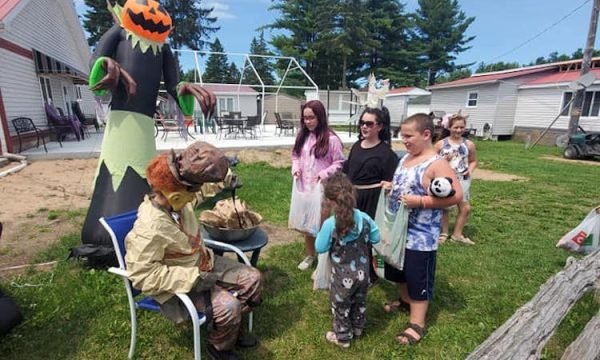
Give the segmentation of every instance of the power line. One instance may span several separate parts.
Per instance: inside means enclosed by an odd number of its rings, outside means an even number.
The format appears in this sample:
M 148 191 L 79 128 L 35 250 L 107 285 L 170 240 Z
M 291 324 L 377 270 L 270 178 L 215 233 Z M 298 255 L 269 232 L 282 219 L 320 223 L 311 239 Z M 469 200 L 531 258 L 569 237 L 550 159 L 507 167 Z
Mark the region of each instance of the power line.
M 525 41 L 519 45 L 515 47 L 509 51 L 498 56 L 488 61 L 492 63 L 497 59 L 501 58 L 523 47 L 529 43 L 536 39 L 560 23 L 576 12 L 592 0 L 586 0 L 577 7 L 549 26 L 531 38 Z

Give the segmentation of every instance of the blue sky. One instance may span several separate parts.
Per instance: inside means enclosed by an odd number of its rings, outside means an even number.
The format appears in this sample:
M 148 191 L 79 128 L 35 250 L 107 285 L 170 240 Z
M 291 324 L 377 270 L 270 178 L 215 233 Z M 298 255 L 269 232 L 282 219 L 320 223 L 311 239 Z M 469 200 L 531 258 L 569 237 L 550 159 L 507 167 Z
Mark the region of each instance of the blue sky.
M 510 62 L 528 63 L 540 56 L 545 56 L 554 51 L 570 54 L 578 48 L 584 48 L 588 29 L 593 0 L 459 0 L 460 8 L 469 16 L 476 16 L 475 20 L 468 30 L 468 34 L 477 36 L 471 43 L 472 48 L 458 56 L 458 63 L 512 61 Z M 202 6 L 207 7 L 214 6 L 214 15 L 218 18 L 217 23 L 221 28 L 213 37 L 218 37 L 227 52 L 248 52 L 250 43 L 253 37 L 258 35 L 256 29 L 263 25 L 272 23 L 279 14 L 268 10 L 271 4 L 271 0 L 202 0 Z M 405 0 L 406 10 L 413 11 L 418 7 L 418 0 Z M 78 12 L 83 13 L 83 0 L 75 0 Z M 267 39 L 272 35 L 267 29 L 265 35 Z M 594 47 L 598 47 L 598 38 Z

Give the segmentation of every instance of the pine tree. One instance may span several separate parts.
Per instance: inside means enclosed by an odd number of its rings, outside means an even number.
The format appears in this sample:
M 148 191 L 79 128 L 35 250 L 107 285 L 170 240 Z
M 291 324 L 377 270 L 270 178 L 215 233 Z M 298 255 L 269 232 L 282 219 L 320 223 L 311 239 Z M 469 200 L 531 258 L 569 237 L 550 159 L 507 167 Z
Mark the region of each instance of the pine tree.
M 393 87 L 412 85 L 417 85 L 421 78 L 418 63 L 419 49 L 414 38 L 413 23 L 405 12 L 402 4 L 395 0 L 371 0 L 367 2 L 368 24 L 370 31 L 371 45 L 364 48 L 362 56 L 353 64 L 355 79 L 368 76 L 372 71 L 377 77 L 389 79 Z
M 461 11 L 457 0 L 419 0 L 419 7 L 415 15 L 417 29 L 424 55 L 423 69 L 427 71 L 427 85 L 434 85 L 438 74 L 446 72 L 446 74 L 473 64 L 465 64 L 459 65 L 455 64 L 456 56 L 470 48 L 467 44 L 475 38 L 475 36 L 466 36 L 465 33 L 467 29 L 475 19 L 474 17 L 466 17 L 465 13 Z
M 273 73 L 273 66 L 269 58 L 261 57 L 250 57 L 253 65 L 256 71 L 265 85 L 273 85 L 275 81 Z M 254 37 L 253 38 L 250 45 L 250 54 L 259 55 L 271 55 L 264 37 L 264 31 L 261 32 L 258 38 Z M 259 81 L 251 67 L 248 65 L 244 70 L 244 76 L 243 83 L 251 85 L 257 90 L 261 89 Z
M 195 50 L 202 50 L 211 43 L 208 40 L 212 34 L 221 28 L 213 25 L 217 21 L 216 17 L 210 15 L 215 7 L 207 8 L 202 8 L 202 0 L 160 0 L 163 6 L 171 16 L 174 28 L 169 37 L 169 42 L 172 49 L 180 49 L 186 47 Z
M 227 83 L 228 73 L 230 66 L 227 61 L 227 55 L 218 54 L 210 54 L 206 63 L 206 68 L 203 74 L 203 82 L 208 83 Z M 211 43 L 210 50 L 212 52 L 223 53 L 224 51 L 223 47 L 217 37 L 212 45 Z
M 336 2 L 329 0 L 276 0 L 274 5 L 269 9 L 279 11 L 282 15 L 273 23 L 265 26 L 266 28 L 286 30 L 286 34 L 278 34 L 272 38 L 271 43 L 276 50 L 282 55 L 296 58 L 299 63 L 311 78 L 322 88 L 329 87 L 333 89 L 337 88 L 340 83 L 341 65 L 341 57 L 326 52 L 335 26 L 334 17 Z M 306 85 L 311 84 L 300 74 L 288 74 L 287 82 L 295 84 Z M 281 61 L 276 64 L 281 75 L 287 66 L 287 61 Z
M 88 44 L 93 47 L 94 47 L 103 34 L 111 27 L 114 25 L 114 21 L 111 12 L 108 8 L 106 0 L 85 0 L 84 3 L 88 8 L 83 15 L 83 25 L 85 29 L 90 35 L 88 38 Z M 125 2 L 122 0 L 117 2 L 122 5 Z
M 232 61 L 227 69 L 226 81 L 226 83 L 237 84 L 240 80 L 241 74 L 237 67 Z

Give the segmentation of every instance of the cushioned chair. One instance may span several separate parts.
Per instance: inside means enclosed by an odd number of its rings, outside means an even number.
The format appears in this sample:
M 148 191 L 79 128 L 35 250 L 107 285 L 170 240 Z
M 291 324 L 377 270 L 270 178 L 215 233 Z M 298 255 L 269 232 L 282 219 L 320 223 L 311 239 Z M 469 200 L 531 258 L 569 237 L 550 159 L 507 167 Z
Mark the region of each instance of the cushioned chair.
M 51 127 L 55 129 L 59 142 L 64 140 L 67 135 L 71 133 L 75 135 L 76 139 L 79 141 L 81 137 L 81 131 L 79 121 L 75 122 L 72 117 L 67 117 L 61 116 L 59 112 L 53 105 L 46 103 L 45 106 L 45 110 L 48 121 Z
M 73 112 L 73 113 L 79 120 L 81 124 L 85 127 L 90 126 L 94 126 L 94 127 L 97 133 L 99 131 L 100 127 L 95 115 L 85 115 L 81 109 L 80 105 L 78 102 L 74 101 L 75 102 L 71 102 L 71 108 Z
M 87 129 L 75 115 L 65 114 L 65 113 L 62 108 L 58 107 L 56 107 L 56 109 L 61 117 L 74 124 L 78 130 L 80 136 L 80 140 L 85 138 L 84 132 L 88 130 Z M 89 137 L 89 133 L 88 131 L 88 135 Z
M 108 271 L 122 277 L 127 295 L 129 304 L 131 323 L 131 336 L 129 353 L 128 358 L 132 359 L 135 353 L 137 324 L 137 309 L 141 309 L 156 312 L 160 312 L 160 307 L 158 303 L 150 297 L 143 297 L 139 300 L 135 298 L 140 294 L 140 290 L 134 289 L 129 279 L 126 264 L 124 260 L 126 251 L 124 242 L 126 236 L 132 228 L 137 217 L 137 210 L 132 211 L 108 217 L 102 217 L 99 221 L 109 234 L 113 244 L 119 265 L 119 268 L 111 267 Z M 198 312 L 190 298 L 185 294 L 176 294 L 189 312 L 193 324 L 194 346 L 194 360 L 201 360 L 200 326 L 208 320 L 202 312 Z M 225 247 L 234 251 L 245 264 L 251 266 L 248 258 L 241 250 L 229 244 L 208 240 L 204 240 L 206 245 Z M 251 331 L 253 322 L 252 313 L 249 313 L 249 331 Z

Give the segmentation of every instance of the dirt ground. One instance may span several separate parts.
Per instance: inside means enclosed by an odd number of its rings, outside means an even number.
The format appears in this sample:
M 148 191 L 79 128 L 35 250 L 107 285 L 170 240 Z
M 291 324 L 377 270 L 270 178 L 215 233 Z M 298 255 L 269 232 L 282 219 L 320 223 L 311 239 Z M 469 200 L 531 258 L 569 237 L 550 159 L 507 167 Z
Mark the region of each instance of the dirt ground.
M 92 183 L 98 159 L 72 159 L 69 160 L 34 161 L 17 173 L 0 178 L 0 220 L 4 225 L 4 231 L 0 240 L 0 277 L 8 272 L 7 268 L 30 263 L 34 255 L 47 247 L 62 236 L 78 232 L 83 221 L 83 216 L 69 216 L 63 210 L 74 210 L 88 208 L 90 199 Z M 275 167 L 289 167 L 291 155 L 289 149 L 269 151 L 251 150 L 236 152 L 242 162 L 246 163 L 264 161 Z M 269 235 L 269 247 L 299 238 L 297 233 L 280 226 L 264 223 L 262 226 Z M 527 180 L 507 174 L 496 173 L 492 171 L 479 169 L 474 174 L 475 179 L 502 181 Z M 18 163 L 13 163 L 0 168 L 0 172 L 7 170 Z M 394 145 L 394 148 L 400 149 L 402 145 Z

